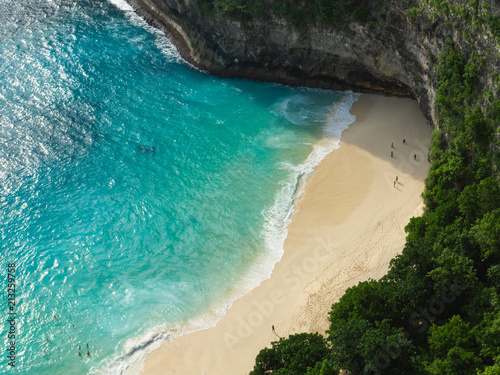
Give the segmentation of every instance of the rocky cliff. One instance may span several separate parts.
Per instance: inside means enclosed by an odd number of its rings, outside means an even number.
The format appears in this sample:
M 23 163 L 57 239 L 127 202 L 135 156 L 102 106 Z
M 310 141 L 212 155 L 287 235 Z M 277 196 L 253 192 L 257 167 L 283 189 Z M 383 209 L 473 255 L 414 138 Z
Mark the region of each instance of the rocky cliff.
M 434 65 L 446 42 L 451 40 L 465 53 L 479 51 L 486 59 L 486 75 L 481 79 L 486 88 L 492 88 L 492 78 L 499 73 L 498 59 L 499 53 L 498 41 L 484 25 L 463 23 L 468 19 L 463 12 L 474 11 L 468 8 L 467 1 L 455 0 L 456 6 L 445 16 L 438 17 L 430 5 L 412 13 L 406 2 L 394 0 L 382 6 L 376 6 L 374 1 L 370 12 L 377 23 L 365 24 L 352 22 L 342 31 L 333 26 L 311 24 L 300 31 L 283 18 L 273 15 L 237 20 L 215 14 L 209 17 L 200 14 L 195 0 L 128 0 L 140 15 L 154 25 L 163 29 L 176 45 L 185 59 L 195 66 L 214 74 L 229 77 L 238 77 L 312 87 L 340 89 L 350 89 L 361 92 L 374 92 L 415 97 L 419 101 L 422 111 L 432 125 L 437 126 L 437 118 L 434 107 L 436 93 Z M 500 14 L 500 6 L 492 0 L 487 10 L 492 14 Z M 486 11 L 475 9 L 476 14 Z

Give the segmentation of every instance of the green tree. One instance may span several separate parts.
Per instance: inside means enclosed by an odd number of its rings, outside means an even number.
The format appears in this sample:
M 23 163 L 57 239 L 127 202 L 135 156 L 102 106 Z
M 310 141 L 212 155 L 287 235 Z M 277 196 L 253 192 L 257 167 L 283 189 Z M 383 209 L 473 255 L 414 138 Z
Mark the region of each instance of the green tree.
M 497 209 L 484 215 L 484 216 L 478 224 L 471 229 L 471 232 L 479 244 L 483 261 L 491 257 L 498 261 L 500 257 L 500 209 Z
M 271 348 L 265 348 L 260 351 L 256 358 L 256 363 L 253 370 L 249 375 L 263 375 L 268 374 L 291 375 L 304 375 L 307 371 L 308 367 L 314 367 L 317 362 L 322 362 L 328 354 L 329 350 L 325 338 L 317 333 L 312 334 L 308 333 L 299 333 L 301 334 L 290 335 L 287 339 L 283 338 L 276 342 L 272 342 Z
M 482 362 L 480 358 L 476 356 L 474 349 L 478 346 L 472 333 L 469 327 L 469 323 L 464 322 L 459 315 L 454 315 L 446 324 L 439 326 L 433 325 L 429 330 L 429 339 L 430 353 L 432 357 L 432 361 L 427 365 L 427 369 L 431 374 L 438 375 L 452 374 L 463 375 L 474 373 L 477 367 L 481 366 Z
M 362 339 L 365 332 L 371 328 L 371 324 L 367 320 L 356 318 L 352 318 L 346 321 L 342 320 L 332 321 L 330 328 L 328 338 L 331 344 L 331 361 L 335 366 L 348 371 L 354 374 L 360 373 L 364 367 L 364 358 L 362 354 Z
M 484 371 L 476 373 L 479 375 L 496 375 L 500 374 L 500 356 L 497 356 L 495 360 L 495 364 L 491 366 L 486 367 L 484 370 Z
M 406 338 L 401 329 L 391 326 L 388 320 L 383 320 L 373 328 L 366 331 L 362 338 L 361 344 L 365 365 L 363 371 L 364 374 L 381 373 L 389 375 L 412 375 L 421 374 L 421 370 L 413 358 L 415 354 L 414 348 L 410 341 Z
M 387 283 L 383 281 L 368 280 L 370 281 L 360 282 L 357 286 L 349 288 L 341 298 L 338 303 L 334 304 L 330 313 L 330 321 L 333 326 L 338 321 L 346 320 L 352 318 L 361 319 L 365 319 L 373 323 L 390 317 L 394 310 L 390 303 L 389 297 L 389 289 Z
M 446 282 L 453 279 L 463 285 L 472 285 L 477 279 L 473 266 L 473 261 L 467 257 L 456 253 L 448 248 L 445 248 L 436 259 L 437 267 L 430 271 L 429 275 L 436 283 L 437 290 L 440 290 L 444 287 Z
M 412 358 L 414 354 L 414 349 L 411 343 L 405 336 L 401 328 L 393 327 L 387 319 L 372 325 L 366 320 L 351 317 L 348 321 L 337 321 L 335 326 L 331 326 L 329 333 L 329 338 L 332 347 L 331 362 L 337 367 L 348 371 L 353 374 L 363 373 L 368 374 L 381 371 L 385 374 L 418 374 L 419 370 Z
M 339 369 L 334 367 L 329 361 L 325 359 L 323 362 L 317 362 L 315 366 L 312 368 L 308 368 L 306 375 L 338 375 L 339 373 Z

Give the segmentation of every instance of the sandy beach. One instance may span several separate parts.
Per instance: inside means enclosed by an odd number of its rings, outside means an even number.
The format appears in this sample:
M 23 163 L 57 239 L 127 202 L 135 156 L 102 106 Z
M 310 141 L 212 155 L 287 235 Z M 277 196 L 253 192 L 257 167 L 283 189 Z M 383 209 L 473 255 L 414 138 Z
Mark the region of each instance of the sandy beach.
M 228 375 L 248 374 L 252 370 L 257 353 L 279 337 L 301 332 L 324 332 L 328 327 L 327 317 L 332 304 L 342 296 L 345 290 L 361 281 L 380 278 L 387 272 L 390 259 L 402 251 L 405 241 L 404 229 L 410 218 L 421 214 L 423 209 L 422 191 L 429 166 L 427 155 L 431 131 L 414 100 L 362 94 L 350 112 L 357 116 L 355 123 L 343 133 L 339 148 L 328 155 L 308 178 L 304 194 L 296 205 L 284 247 L 284 256 L 274 269 L 271 278 L 235 302 L 226 315 L 215 327 L 167 341 L 147 358 L 143 374 Z

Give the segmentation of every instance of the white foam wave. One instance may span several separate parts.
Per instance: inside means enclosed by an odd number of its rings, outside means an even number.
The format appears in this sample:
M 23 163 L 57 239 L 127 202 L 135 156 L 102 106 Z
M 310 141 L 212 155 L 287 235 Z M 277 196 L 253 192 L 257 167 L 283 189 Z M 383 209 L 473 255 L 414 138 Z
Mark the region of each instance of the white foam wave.
M 132 338 L 118 345 L 124 354 L 117 358 L 108 359 L 97 368 L 92 368 L 89 372 L 90 375 L 138 375 L 142 373 L 147 355 L 159 348 L 164 340 L 172 340 L 186 334 L 212 327 L 225 315 L 230 305 L 224 305 L 213 308 L 199 316 L 184 323 L 180 323 L 176 325 L 161 325 L 153 327 L 141 336 Z
M 194 319 L 173 326 L 169 325 L 162 325 L 153 327 L 144 334 L 139 337 L 135 337 L 128 340 L 123 344 L 118 344 L 117 351 L 124 352 L 121 356 L 107 359 L 94 368 L 89 371 L 89 375 L 139 375 L 143 372 L 147 356 L 160 347 L 164 340 L 172 340 L 187 334 L 213 327 L 226 315 L 227 311 L 232 305 L 237 300 L 245 294 L 256 287 L 263 281 L 261 272 L 257 271 L 258 267 L 247 272 L 249 273 L 242 278 L 245 282 L 241 283 L 230 297 L 219 306 L 213 308 Z M 264 266 L 270 262 L 268 258 L 266 262 L 261 264 Z
M 360 94 L 350 92 L 332 107 L 327 117 L 327 121 L 323 129 L 324 136 L 322 140 L 313 147 L 313 150 L 304 163 L 299 166 L 299 170 L 306 174 L 310 174 L 315 166 L 327 155 L 334 150 L 338 148 L 342 132 L 345 130 L 355 121 L 356 117 L 349 112 L 354 102 L 359 98 Z
M 288 233 L 287 228 L 290 223 L 294 209 L 294 203 L 304 192 L 306 181 L 308 176 L 314 169 L 329 153 L 338 148 L 342 132 L 345 130 L 355 121 L 356 117 L 349 112 L 354 102 L 359 98 L 359 94 L 349 92 L 338 102 L 331 106 L 328 114 L 326 123 L 323 129 L 323 138 L 313 146 L 313 150 L 302 164 L 295 166 L 289 165 L 284 168 L 290 168 L 293 172 L 289 180 L 283 182 L 281 187 L 275 197 L 274 205 L 270 208 L 264 211 L 263 214 L 266 218 L 266 224 L 264 230 L 264 236 L 269 254 L 266 255 L 267 261 L 261 261 L 261 263 L 267 263 L 266 271 L 267 275 L 265 278 L 269 278 L 275 265 L 281 258 L 283 254 L 283 246 Z
M 118 8 L 124 11 L 129 12 L 134 12 L 134 10 L 126 1 L 122 0 L 109 0 L 110 2 Z
M 169 61 L 180 63 L 187 63 L 181 56 L 177 49 L 169 39 L 165 36 L 164 32 L 150 25 L 139 16 L 135 12 L 132 6 L 128 4 L 125 0 L 107 0 L 112 4 L 122 11 L 124 11 L 130 22 L 134 25 L 140 27 L 144 29 L 155 36 L 155 45 L 159 48 L 162 53 L 167 59 Z
M 294 202 L 303 194 L 307 177 L 326 155 L 338 148 L 342 132 L 355 121 L 355 116 L 349 112 L 354 102 L 359 98 L 359 94 L 348 92 L 340 101 L 331 106 L 327 116 L 327 120 L 323 130 L 324 137 L 315 145 L 305 162 L 297 166 L 283 163 L 282 167 L 291 171 L 289 180 L 282 181 L 280 190 L 276 193 L 273 206 L 263 211 L 266 222 L 263 231 L 266 247 L 266 252 L 243 277 L 242 281 L 228 298 L 217 307 L 213 307 L 197 318 L 176 326 L 161 325 L 152 328 L 142 336 L 128 340 L 123 346 L 124 355 L 101 365 L 98 369 L 92 369 L 89 374 L 96 375 L 137 375 L 142 373 L 147 355 L 159 347 L 163 340 L 170 340 L 192 332 L 213 327 L 220 320 L 235 301 L 270 277 L 275 265 L 281 258 L 283 254 L 283 246 L 288 233 L 287 228 L 290 223 L 294 208 Z
M 304 94 L 297 94 L 283 99 L 274 105 L 273 112 L 284 118 L 289 122 L 295 125 L 302 126 L 309 126 L 319 122 L 324 122 L 324 107 L 319 107 L 314 103 L 314 99 Z

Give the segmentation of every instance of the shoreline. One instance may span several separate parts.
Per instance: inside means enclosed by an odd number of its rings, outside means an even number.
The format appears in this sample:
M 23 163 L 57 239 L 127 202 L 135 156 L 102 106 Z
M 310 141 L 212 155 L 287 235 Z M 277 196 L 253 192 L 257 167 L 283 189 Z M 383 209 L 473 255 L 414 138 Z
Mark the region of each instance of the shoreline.
M 173 340 L 164 341 L 159 349 L 147 356 L 143 374 L 150 374 L 247 374 L 253 367 L 256 355 L 263 348 L 280 337 L 300 332 L 324 332 L 328 327 L 327 316 L 332 304 L 339 299 L 347 288 L 370 278 L 378 279 L 387 272 L 390 259 L 402 251 L 405 241 L 404 229 L 410 217 L 421 214 L 423 207 L 421 195 L 428 169 L 427 152 L 431 131 L 416 102 L 410 99 L 392 98 L 367 94 L 362 94 L 350 111 L 358 118 L 342 135 L 340 147 L 325 158 L 308 178 L 304 194 L 296 201 L 284 248 L 284 255 L 274 268 L 271 277 L 236 301 L 215 327 L 191 333 Z M 399 183 L 393 187 L 394 176 L 399 175 Z M 394 157 L 389 156 L 394 141 Z M 413 160 L 413 154 L 417 154 L 417 161 Z M 406 137 L 407 145 L 401 144 Z
M 307 180 L 321 161 L 330 153 L 338 148 L 342 132 L 355 122 L 355 116 L 349 112 L 352 106 L 358 99 L 361 94 L 349 91 L 340 93 L 342 97 L 332 105 L 322 128 L 324 136 L 314 144 L 311 151 L 305 160 L 294 168 L 297 175 L 288 180 L 283 180 L 283 184 L 276 194 L 273 206 L 264 210 L 263 214 L 267 225 L 263 231 L 267 251 L 256 258 L 246 272 L 240 275 L 242 283 L 233 284 L 231 293 L 216 305 L 211 305 L 206 311 L 194 318 L 180 323 L 176 326 L 158 325 L 152 328 L 142 335 L 128 340 L 125 344 L 126 355 L 118 357 L 108 365 L 109 374 L 125 373 L 130 374 L 136 374 L 140 372 L 148 355 L 158 348 L 164 340 L 174 340 L 186 335 L 214 327 L 223 318 L 234 303 L 263 282 L 270 278 L 275 266 L 282 259 L 284 242 L 287 236 L 288 228 L 295 209 L 295 204 L 304 193 Z M 276 209 L 285 215 L 281 221 L 275 219 L 273 213 Z

